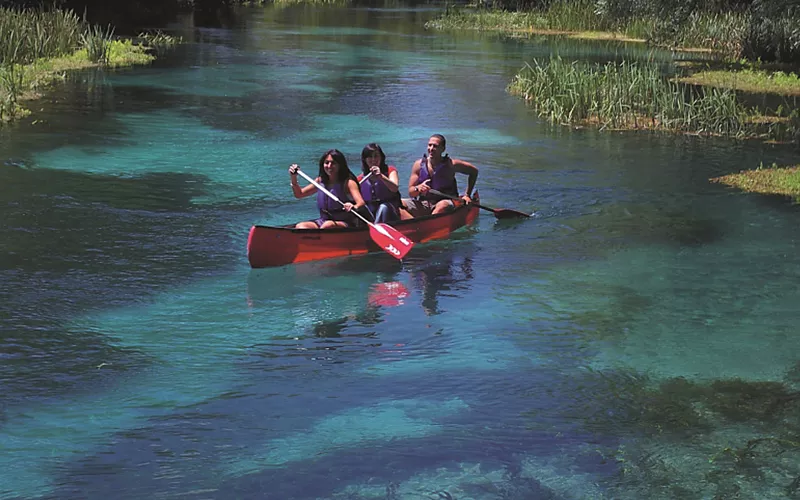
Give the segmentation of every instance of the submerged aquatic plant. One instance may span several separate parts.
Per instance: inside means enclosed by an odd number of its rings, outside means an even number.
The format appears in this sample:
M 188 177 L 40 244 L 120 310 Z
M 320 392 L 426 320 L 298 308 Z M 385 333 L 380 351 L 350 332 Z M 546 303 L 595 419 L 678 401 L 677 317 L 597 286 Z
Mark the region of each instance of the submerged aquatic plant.
M 589 423 L 593 429 L 600 422 L 604 433 L 616 428 L 624 444 L 603 454 L 616 459 L 620 473 L 611 488 L 614 498 L 783 498 L 800 493 L 800 394 L 786 384 L 772 381 L 750 381 L 731 379 L 698 382 L 676 377 L 654 384 L 645 377 L 639 377 L 623 372 L 597 374 L 607 387 L 596 392 L 611 394 L 602 411 L 596 412 Z

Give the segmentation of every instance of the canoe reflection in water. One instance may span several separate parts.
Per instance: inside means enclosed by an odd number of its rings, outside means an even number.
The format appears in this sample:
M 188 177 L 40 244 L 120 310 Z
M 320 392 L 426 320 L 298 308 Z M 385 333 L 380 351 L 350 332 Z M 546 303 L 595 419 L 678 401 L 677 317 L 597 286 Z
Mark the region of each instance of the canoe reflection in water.
M 396 307 L 404 304 L 406 299 L 410 294 L 408 288 L 400 281 L 392 281 L 388 282 L 383 282 L 372 285 L 367 299 L 368 305 L 378 307 Z

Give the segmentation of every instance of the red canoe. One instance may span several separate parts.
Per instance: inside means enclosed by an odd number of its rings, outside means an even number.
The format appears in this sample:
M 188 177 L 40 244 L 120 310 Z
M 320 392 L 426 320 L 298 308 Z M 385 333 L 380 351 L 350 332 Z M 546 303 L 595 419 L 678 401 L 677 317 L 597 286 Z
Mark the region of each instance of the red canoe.
M 294 225 L 277 227 L 254 225 L 250 231 L 247 246 L 248 259 L 252 268 L 270 267 L 354 255 L 359 255 L 382 250 L 372 240 L 367 227 L 331 229 L 294 229 Z M 442 214 L 395 222 L 391 225 L 417 243 L 446 238 L 454 231 L 473 222 L 479 214 L 479 208 L 475 205 L 465 205 L 456 201 L 457 206 L 455 210 Z

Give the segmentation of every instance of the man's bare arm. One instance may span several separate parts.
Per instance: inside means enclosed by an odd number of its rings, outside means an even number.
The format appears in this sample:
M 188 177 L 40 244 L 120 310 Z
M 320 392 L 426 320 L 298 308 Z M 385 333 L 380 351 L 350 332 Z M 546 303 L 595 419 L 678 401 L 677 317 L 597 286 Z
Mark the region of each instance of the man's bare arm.
M 465 195 L 471 196 L 478 177 L 479 169 L 472 164 L 463 160 L 453 158 L 452 160 L 455 171 L 462 174 L 468 175 L 468 186 Z

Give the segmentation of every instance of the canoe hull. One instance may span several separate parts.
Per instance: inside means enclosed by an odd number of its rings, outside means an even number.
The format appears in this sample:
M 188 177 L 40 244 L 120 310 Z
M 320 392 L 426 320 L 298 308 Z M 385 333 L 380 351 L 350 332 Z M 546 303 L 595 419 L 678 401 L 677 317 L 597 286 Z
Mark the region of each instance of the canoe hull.
M 367 227 L 352 228 L 299 230 L 289 226 L 278 227 L 254 225 L 250 230 L 247 246 L 248 259 L 252 268 L 262 268 L 376 252 L 381 250 L 372 240 Z M 396 222 L 391 225 L 415 242 L 422 243 L 432 240 L 446 238 L 454 231 L 475 221 L 480 210 L 474 205 L 460 205 L 454 211 L 444 214 Z

